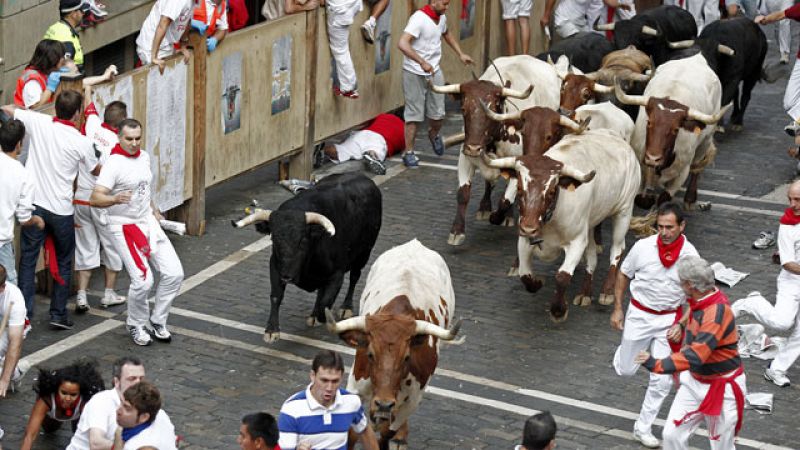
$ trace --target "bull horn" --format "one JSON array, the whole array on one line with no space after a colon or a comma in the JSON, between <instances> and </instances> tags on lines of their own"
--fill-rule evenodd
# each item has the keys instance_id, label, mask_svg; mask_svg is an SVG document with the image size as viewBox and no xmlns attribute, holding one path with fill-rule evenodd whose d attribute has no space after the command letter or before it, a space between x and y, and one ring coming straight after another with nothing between
<instances>
[{"instance_id":1,"label":"bull horn","mask_svg":"<svg viewBox=\"0 0 800 450\"><path fill-rule=\"evenodd\" d=\"M490 167L500 169L515 169L517 161L517 157L511 156L512 157L494 158L490 158L485 152L481 152L481 156L485 164Z\"/></svg>"},{"instance_id":2,"label":"bull horn","mask_svg":"<svg viewBox=\"0 0 800 450\"><path fill-rule=\"evenodd\" d=\"M722 44L718 44L717 49L719 53L729 56L734 56L735 52L731 47Z\"/></svg>"},{"instance_id":3,"label":"bull horn","mask_svg":"<svg viewBox=\"0 0 800 450\"><path fill-rule=\"evenodd\" d=\"M646 25L643 25L641 31L644 34L656 37L660 35L659 31L653 28Z\"/></svg>"},{"instance_id":4,"label":"bull horn","mask_svg":"<svg viewBox=\"0 0 800 450\"><path fill-rule=\"evenodd\" d=\"M317 224L321 225L330 236L335 236L335 228L332 222L328 218L321 214L314 212L305 212L306 224Z\"/></svg>"},{"instance_id":5,"label":"bull horn","mask_svg":"<svg viewBox=\"0 0 800 450\"><path fill-rule=\"evenodd\" d=\"M579 123L578 123L567 117L562 114L559 119L560 125L571 130L576 134L580 134L584 132L590 123L591 117L589 117Z\"/></svg>"},{"instance_id":6,"label":"bull horn","mask_svg":"<svg viewBox=\"0 0 800 450\"><path fill-rule=\"evenodd\" d=\"M615 28L615 22L613 22L609 24L599 24L600 17L598 16L595 20L593 24L593 29L597 31L613 31Z\"/></svg>"},{"instance_id":7,"label":"bull horn","mask_svg":"<svg viewBox=\"0 0 800 450\"><path fill-rule=\"evenodd\" d=\"M623 91L619 83L615 79L615 94L618 100L623 104L644 106L648 103L648 98L644 96L640 95L629 95Z\"/></svg>"},{"instance_id":8,"label":"bull horn","mask_svg":"<svg viewBox=\"0 0 800 450\"><path fill-rule=\"evenodd\" d=\"M430 335L446 341L454 340L458 333L462 324L462 319L458 319L450 328L449 330L429 322L422 320L416 320L416 335Z\"/></svg>"},{"instance_id":9,"label":"bull horn","mask_svg":"<svg viewBox=\"0 0 800 450\"><path fill-rule=\"evenodd\" d=\"M354 317L337 322L330 308L325 308L326 324L326 329L333 334L340 334L347 331L353 330L366 331L366 316L360 316Z\"/></svg>"},{"instance_id":10,"label":"bull horn","mask_svg":"<svg viewBox=\"0 0 800 450\"><path fill-rule=\"evenodd\" d=\"M264 221L268 221L272 212L271 210L267 210L256 208L253 213L245 217L240 220L232 223L237 228L241 228L252 224L256 222Z\"/></svg>"},{"instance_id":11,"label":"bull horn","mask_svg":"<svg viewBox=\"0 0 800 450\"><path fill-rule=\"evenodd\" d=\"M702 122L707 125L715 124L722 118L733 105L732 102L727 105L719 110L716 114L711 115L699 112L691 108L688 110L687 115L690 118Z\"/></svg>"},{"instance_id":12,"label":"bull horn","mask_svg":"<svg viewBox=\"0 0 800 450\"><path fill-rule=\"evenodd\" d=\"M673 42L669 42L668 46L672 49L684 49L692 47L695 43L695 39L690 39L688 40L684 40Z\"/></svg>"},{"instance_id":13,"label":"bull horn","mask_svg":"<svg viewBox=\"0 0 800 450\"><path fill-rule=\"evenodd\" d=\"M552 58L551 54L548 53L547 58L547 63L551 65L551 66L555 66L555 64Z\"/></svg>"},{"instance_id":14,"label":"bull horn","mask_svg":"<svg viewBox=\"0 0 800 450\"><path fill-rule=\"evenodd\" d=\"M502 96L520 99L525 99L529 97L533 89L533 85L529 84L528 88L524 91L520 91L507 88L502 88Z\"/></svg>"},{"instance_id":15,"label":"bull horn","mask_svg":"<svg viewBox=\"0 0 800 450\"><path fill-rule=\"evenodd\" d=\"M461 93L460 84L450 84L444 85L438 86L440 85L435 85L429 80L430 87L432 91L437 93L444 94L457 94Z\"/></svg>"},{"instance_id":16,"label":"bull horn","mask_svg":"<svg viewBox=\"0 0 800 450\"><path fill-rule=\"evenodd\" d=\"M561 170L561 176L569 176L582 183L586 183L592 181L596 174L595 170L590 171L589 173L585 173L577 169L571 167L567 165L564 165Z\"/></svg>"},{"instance_id":17,"label":"bull horn","mask_svg":"<svg viewBox=\"0 0 800 450\"><path fill-rule=\"evenodd\" d=\"M498 113L490 109L483 101L484 100L479 100L482 107L490 119L500 122L506 120L513 120L520 119L522 115L522 111L518 111L510 113Z\"/></svg>"},{"instance_id":18,"label":"bull horn","mask_svg":"<svg viewBox=\"0 0 800 450\"><path fill-rule=\"evenodd\" d=\"M594 92L602 94L609 94L615 91L613 86L609 86L596 82L593 84L593 88Z\"/></svg>"},{"instance_id":19,"label":"bull horn","mask_svg":"<svg viewBox=\"0 0 800 450\"><path fill-rule=\"evenodd\" d=\"M624 76L625 80L626 79L634 81L643 82L648 82L652 77L652 71L649 71L649 73L638 73L631 71Z\"/></svg>"}]
</instances>

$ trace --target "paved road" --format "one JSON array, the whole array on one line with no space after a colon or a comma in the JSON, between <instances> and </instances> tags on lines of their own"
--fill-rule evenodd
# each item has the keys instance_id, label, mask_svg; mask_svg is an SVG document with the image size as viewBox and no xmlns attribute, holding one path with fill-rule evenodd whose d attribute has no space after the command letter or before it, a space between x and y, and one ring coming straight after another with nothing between
<instances>
[{"instance_id":1,"label":"paved road","mask_svg":"<svg viewBox=\"0 0 800 450\"><path fill-rule=\"evenodd\" d=\"M504 276L515 256L515 230L473 221L477 200L470 204L466 243L456 249L445 244L456 202L455 147L442 158L432 157L426 139L419 139L425 165L417 170L405 170L398 161L389 162L389 175L378 179L384 198L384 225L372 257L413 237L442 254L450 266L458 304L455 313L465 319L463 346L443 346L440 365L429 392L411 423L410 448L443 449L511 448L518 438L525 417L535 411L549 409L559 417L559 449L639 449L629 436L648 380L643 372L631 379L620 379L609 364L620 335L608 326L609 309L595 305L571 310L567 323L555 325L544 311L553 287L554 264L535 263L536 270L549 281L537 295L528 294L517 280ZM108 381L111 361L123 354L132 353L146 360L148 377L163 389L165 406L190 449L234 449L240 416L258 409L276 413L284 399L306 385L310 360L319 348L348 349L322 328L306 328L304 321L312 306L313 296L290 286L282 310L283 341L269 347L261 341L267 306L269 241L251 229L233 231L229 224L254 197L264 205L277 205L291 194L273 184L278 174L268 167L211 190L208 197L208 233L201 238L173 237L188 276L182 294L176 299L170 324L176 336L170 345L133 346L124 328L124 305L78 317L74 332L47 331L44 312L45 300L41 298L33 333L25 343L24 353L41 367L54 368L86 354L97 358ZM713 201L712 211L690 213L687 235L705 257L751 274L728 293L734 300L756 289L773 299L778 266L770 265L771 250L755 251L749 246L760 230L775 230L782 206L773 192L795 176L794 162L784 154L791 141L780 130L786 121L780 106L784 82L757 86L743 132L719 137L720 154L701 180L701 200ZM762 380L764 361L746 360L749 391L775 393L775 413L764 417L748 410L739 446L743 448L796 448L800 430L795 414L800 392L796 386L780 389ZM0 423L6 429L5 448L16 449L34 399L31 373L23 389L0 402ZM64 429L53 435L39 437L36 449L63 449L70 436ZM455 108L447 118L447 132L454 132L461 125ZM709 448L703 437L691 441L695 448ZM788 375L800 381L800 370L794 368ZM597 273L606 273L605 254ZM475 201L483 186L476 179ZM661 414L665 417L671 396Z\"/></svg>"}]
</instances>

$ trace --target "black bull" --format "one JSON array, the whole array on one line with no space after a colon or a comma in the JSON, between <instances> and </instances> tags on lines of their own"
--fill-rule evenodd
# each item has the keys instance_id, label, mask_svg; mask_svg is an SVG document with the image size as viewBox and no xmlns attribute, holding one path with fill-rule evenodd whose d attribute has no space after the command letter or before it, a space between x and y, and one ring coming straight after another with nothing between
<instances>
[{"instance_id":1,"label":"black bull","mask_svg":"<svg viewBox=\"0 0 800 450\"><path fill-rule=\"evenodd\" d=\"M255 222L258 232L272 235L272 255L270 259L270 311L264 338L268 343L279 339L279 311L287 283L291 283L308 292L317 291L317 299L307 324L325 323L325 308L331 308L343 284L345 272L350 272L349 286L341 309L343 318L352 315L352 300L355 287L367 262L380 230L382 217L382 199L380 191L370 179L361 174L339 174L326 177L315 186L282 203L276 211L259 210L234 224L238 228Z\"/></svg>"}]
</instances>

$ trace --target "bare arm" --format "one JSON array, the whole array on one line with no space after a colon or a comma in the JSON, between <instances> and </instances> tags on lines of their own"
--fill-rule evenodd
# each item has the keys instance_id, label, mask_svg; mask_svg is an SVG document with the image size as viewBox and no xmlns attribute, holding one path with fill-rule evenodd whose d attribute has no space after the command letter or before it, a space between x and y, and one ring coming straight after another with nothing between
<instances>
[{"instance_id":1,"label":"bare arm","mask_svg":"<svg viewBox=\"0 0 800 450\"><path fill-rule=\"evenodd\" d=\"M48 408L44 401L38 397L32 409L30 417L27 423L21 447L21 450L31 450L32 447L37 437Z\"/></svg>"},{"instance_id":2,"label":"bare arm","mask_svg":"<svg viewBox=\"0 0 800 450\"><path fill-rule=\"evenodd\" d=\"M463 53L457 41L448 30L442 36L444 40L456 53L463 64L465 65L474 64L472 59L468 54Z\"/></svg>"},{"instance_id":3,"label":"bare arm","mask_svg":"<svg viewBox=\"0 0 800 450\"><path fill-rule=\"evenodd\" d=\"M615 295L614 308L612 312L610 320L612 328L621 331L623 330L624 314L622 306L622 300L626 291L627 291L630 279L618 268L614 294Z\"/></svg>"},{"instance_id":4,"label":"bare arm","mask_svg":"<svg viewBox=\"0 0 800 450\"><path fill-rule=\"evenodd\" d=\"M800 263L794 262L788 262L782 265L782 267L786 270L794 274L796 274L800 275Z\"/></svg>"},{"instance_id":5,"label":"bare arm","mask_svg":"<svg viewBox=\"0 0 800 450\"><path fill-rule=\"evenodd\" d=\"M31 105L29 109L34 110L38 108L47 104L53 96L54 92L50 91L49 89L45 89L42 93L39 101Z\"/></svg>"},{"instance_id":6,"label":"bare arm","mask_svg":"<svg viewBox=\"0 0 800 450\"><path fill-rule=\"evenodd\" d=\"M364 431L359 436L362 446L366 450L379 450L379 445L375 434L371 427L368 425Z\"/></svg>"},{"instance_id":7,"label":"bare arm","mask_svg":"<svg viewBox=\"0 0 800 450\"><path fill-rule=\"evenodd\" d=\"M410 34L404 32L398 41L398 49L408 58L418 63L425 72L433 74L433 67L416 52L410 45L415 38Z\"/></svg>"},{"instance_id":8,"label":"bare arm","mask_svg":"<svg viewBox=\"0 0 800 450\"><path fill-rule=\"evenodd\" d=\"M23 326L7 326L8 336L8 349L5 356L2 373L0 376L0 398L5 397L11 381L11 378L20 357L23 337Z\"/></svg>"},{"instance_id":9,"label":"bare arm","mask_svg":"<svg viewBox=\"0 0 800 450\"><path fill-rule=\"evenodd\" d=\"M122 449L123 446L115 447L113 441L106 439L104 431L100 429L96 428L91 428L89 431L89 446L90 450L110 450L113 448L117 448Z\"/></svg>"},{"instance_id":10,"label":"bare arm","mask_svg":"<svg viewBox=\"0 0 800 450\"><path fill-rule=\"evenodd\" d=\"M546 0L544 10L540 22L541 27L544 28L548 26L550 21L550 18L557 0Z\"/></svg>"},{"instance_id":11,"label":"bare arm","mask_svg":"<svg viewBox=\"0 0 800 450\"><path fill-rule=\"evenodd\" d=\"M0 106L0 110L1 110L11 118L13 118L15 113L15 111L19 108L15 105L11 104L10 105L6 105Z\"/></svg>"},{"instance_id":12,"label":"bare arm","mask_svg":"<svg viewBox=\"0 0 800 450\"><path fill-rule=\"evenodd\" d=\"M776 11L765 16L759 16L755 17L754 21L755 23L764 25L768 24L782 20L786 18L784 9L779 11Z\"/></svg>"},{"instance_id":13,"label":"bare arm","mask_svg":"<svg viewBox=\"0 0 800 450\"><path fill-rule=\"evenodd\" d=\"M159 66L159 70L163 73L164 67L164 60L158 59L159 49L161 44L166 34L166 32L173 20L168 17L162 15L156 30L151 48L151 62Z\"/></svg>"},{"instance_id":14,"label":"bare arm","mask_svg":"<svg viewBox=\"0 0 800 450\"><path fill-rule=\"evenodd\" d=\"M294 0L284 0L284 8L285 14L289 15L305 11L309 11L313 10L317 8L321 5L320 1L316 0L308 0L305 4L301 5Z\"/></svg>"},{"instance_id":15,"label":"bare arm","mask_svg":"<svg viewBox=\"0 0 800 450\"><path fill-rule=\"evenodd\" d=\"M103 186L96 185L90 197L90 205L96 207L103 208L119 204L126 204L130 202L132 193L129 191L124 191L115 195L111 195L111 190Z\"/></svg>"}]
</instances>

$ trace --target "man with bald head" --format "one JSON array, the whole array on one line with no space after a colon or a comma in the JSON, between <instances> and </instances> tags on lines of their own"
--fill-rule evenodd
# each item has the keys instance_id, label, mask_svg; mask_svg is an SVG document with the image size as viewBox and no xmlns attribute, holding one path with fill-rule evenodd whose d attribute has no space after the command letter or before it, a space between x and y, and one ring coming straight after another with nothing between
<instances>
[{"instance_id":1,"label":"man with bald head","mask_svg":"<svg viewBox=\"0 0 800 450\"><path fill-rule=\"evenodd\" d=\"M734 303L732 308L736 318L748 313L766 326L779 331L785 331L794 328L785 345L765 371L764 378L779 386L785 387L790 385L790 379L785 375L787 371L800 355L800 293L800 180L789 185L788 196L789 206L780 220L778 235L778 247L782 269L777 279L777 289L776 302L774 306L757 292L752 292L749 296Z\"/></svg>"}]
</instances>

